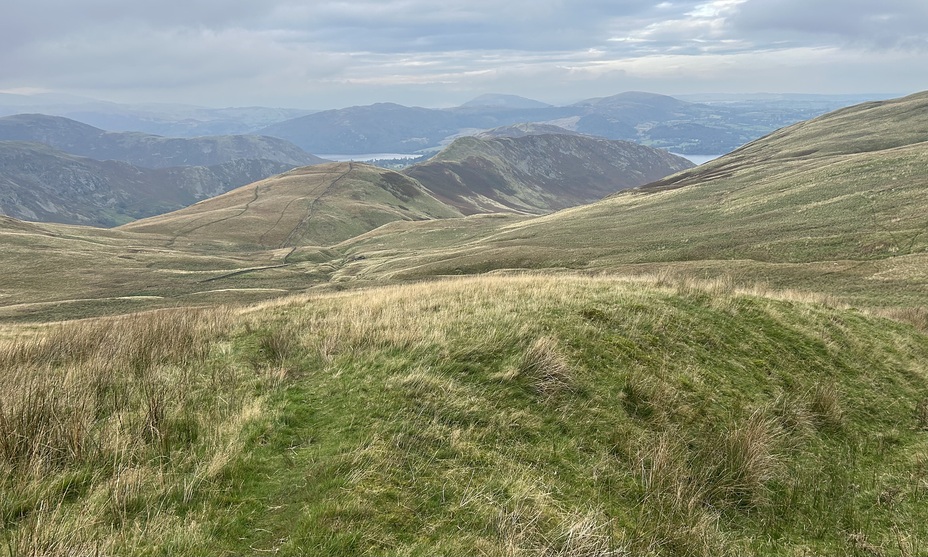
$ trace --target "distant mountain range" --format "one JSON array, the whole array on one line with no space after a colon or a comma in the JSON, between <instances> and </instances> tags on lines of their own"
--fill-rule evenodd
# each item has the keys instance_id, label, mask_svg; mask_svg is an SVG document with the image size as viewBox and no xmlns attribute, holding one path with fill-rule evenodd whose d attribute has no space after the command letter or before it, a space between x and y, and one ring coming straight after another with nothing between
<instances>
[{"instance_id":1,"label":"distant mountain range","mask_svg":"<svg viewBox=\"0 0 928 557\"><path fill-rule=\"evenodd\" d=\"M662 95L638 92L628 92L609 97L592 99L566 106L553 106L520 97L501 95L486 95L455 108L445 109L413 108L387 103L318 112L262 128L258 133L289 140L311 153L358 154L386 152L411 153L437 149L459 136L477 134L489 129L527 123L557 126L566 130L611 139L627 140L684 154L723 154L776 129L843 106L843 99L808 101L776 99L754 103L737 102L712 104L688 102Z\"/></svg>"},{"instance_id":2,"label":"distant mountain range","mask_svg":"<svg viewBox=\"0 0 928 557\"><path fill-rule=\"evenodd\" d=\"M209 108L198 106L159 103L137 104L122 104L75 96L51 94L23 95L0 93L0 116L28 113L38 113L66 117L109 131L133 131L172 137L192 137L249 133L273 123L305 115L314 111L299 109L255 107Z\"/></svg>"},{"instance_id":3,"label":"distant mountain range","mask_svg":"<svg viewBox=\"0 0 928 557\"><path fill-rule=\"evenodd\" d=\"M135 219L175 210L195 202L293 168L327 162L282 139L248 135L189 138L167 138L143 133L108 132L67 118L37 114L24 114L0 118L0 213L27 220L103 226L115 226Z\"/></svg>"},{"instance_id":4,"label":"distant mountain range","mask_svg":"<svg viewBox=\"0 0 928 557\"><path fill-rule=\"evenodd\" d=\"M780 95L696 95L680 99L648 93L628 92L612 96L587 100L559 107L516 95L486 94L451 109L418 108L386 103L322 111L258 107L224 108L219 109L182 105L157 104L127 105L59 95L22 95L0 94L0 116L33 113L63 116L109 131L130 131L174 137L190 137L237 134L261 134L289 140L311 153L354 155L381 153L435 153L455 138L505 126L529 123L555 125L572 131L614 139L624 139L685 154L720 155L776 129L836 109L871 99L863 96Z\"/></svg>"},{"instance_id":5,"label":"distant mountain range","mask_svg":"<svg viewBox=\"0 0 928 557\"><path fill-rule=\"evenodd\" d=\"M138 132L113 132L60 116L21 113L0 118L0 182L3 188L0 212L23 219L110 226L170 211L290 169L325 162L307 151L347 154L428 152L448 145L441 155L409 169L406 173L452 209L465 214L500 211L536 214L591 202L625 188L638 186L684 169L679 160L630 144L618 144L593 137L623 140L689 154L728 152L764 133L828 108L825 98L722 99L711 102L692 102L650 93L630 92L559 107L513 95L486 94L452 109L429 109L385 103L318 112L250 108L217 110L168 105L138 107L55 96L27 97L0 93L0 111L34 107L36 101L73 110L95 107L106 113L145 119L148 109L162 122L218 122L221 116L240 123L231 127L261 134L174 138ZM185 130L202 129L192 123Z\"/></svg>"},{"instance_id":6,"label":"distant mountain range","mask_svg":"<svg viewBox=\"0 0 928 557\"><path fill-rule=\"evenodd\" d=\"M576 135L545 135L510 138L460 138L431 161L409 168L403 180L443 207L430 213L438 216L499 212L538 214L593 201L622 189L641 185L693 166L685 159L635 144ZM112 226L145 217L160 215L292 169L291 164L261 159L236 159L219 165L150 169L119 161L100 161L74 156L40 143L0 141L0 213L26 220ZM359 174L383 176L372 181L397 186L396 173L365 166L342 179L343 172L324 164L317 174L304 169L296 173L322 184L329 205L339 192L351 192L356 203L369 195L332 185L356 178ZM328 224L339 230L349 230L355 234L367 231L366 224L381 223L383 217L361 216L361 223ZM239 210L241 218L224 226L239 227L240 221L254 218L244 203ZM314 238L318 242L349 238L339 232ZM317 222L327 218L316 201L311 204ZM206 204L187 212L202 218ZM288 187L299 189L300 180L287 180ZM284 213L298 210L303 205L287 205ZM396 214L402 217L413 214L401 207ZM250 199L246 193L222 199ZM46 121L61 124L70 121L58 118ZM64 144L74 138L57 134ZM295 196L310 199L312 195L306 192ZM276 218L285 218L275 211Z\"/></svg>"},{"instance_id":7,"label":"distant mountain range","mask_svg":"<svg viewBox=\"0 0 928 557\"><path fill-rule=\"evenodd\" d=\"M210 166L241 159L271 160L295 167L316 164L325 161L284 140L252 135L242 135L187 138L171 138L135 132L108 132L67 118L37 114L23 114L0 118L0 140L39 142L72 154L100 160L117 160L149 168L164 168L180 166Z\"/></svg>"}]
</instances>

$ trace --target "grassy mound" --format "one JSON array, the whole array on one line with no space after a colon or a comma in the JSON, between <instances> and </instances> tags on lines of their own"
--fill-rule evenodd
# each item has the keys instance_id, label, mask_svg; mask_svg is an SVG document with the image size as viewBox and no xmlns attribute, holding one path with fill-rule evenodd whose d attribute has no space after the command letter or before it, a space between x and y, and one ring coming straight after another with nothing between
<instances>
[{"instance_id":1,"label":"grassy mound","mask_svg":"<svg viewBox=\"0 0 928 557\"><path fill-rule=\"evenodd\" d=\"M4 331L0 359L0 553L49 555L98 552L106 554L380 554L515 555L922 554L928 547L928 338L916 327L792 294L738 291L725 284L671 283L665 280L526 276L475 278L288 299L247 309L173 310L57 326Z\"/></svg>"}]
</instances>

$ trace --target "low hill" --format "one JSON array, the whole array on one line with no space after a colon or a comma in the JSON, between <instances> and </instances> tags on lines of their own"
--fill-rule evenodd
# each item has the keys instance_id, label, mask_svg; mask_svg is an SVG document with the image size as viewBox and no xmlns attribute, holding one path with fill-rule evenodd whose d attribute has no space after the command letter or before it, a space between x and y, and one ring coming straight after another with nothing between
<instances>
[{"instance_id":1,"label":"low hill","mask_svg":"<svg viewBox=\"0 0 928 557\"><path fill-rule=\"evenodd\" d=\"M117 161L100 161L71 155L39 143L0 141L0 213L19 219L109 227L136 219L172 211L241 186L290 169L290 165L268 160L236 160L209 167L188 166L177 168L149 169Z\"/></svg>"},{"instance_id":2,"label":"low hill","mask_svg":"<svg viewBox=\"0 0 928 557\"><path fill-rule=\"evenodd\" d=\"M459 139L430 161L407 169L403 174L354 163L331 164L289 172L171 214L127 225L126 230L158 233L176 240L192 241L213 240L250 248L276 248L339 243L392 221L456 217L464 214L501 212L542 213L599 199L622 188L636 186L691 166L685 159L634 144L574 136L543 135L512 139Z\"/></svg>"},{"instance_id":3,"label":"low hill","mask_svg":"<svg viewBox=\"0 0 928 557\"><path fill-rule=\"evenodd\" d=\"M664 152L627 142L612 141L575 135L554 135L544 134L510 138L481 139L472 137L459 138L443 151L428 161L406 169L404 173L419 181L440 199L456 207L466 214L482 212L501 212L543 213L593 201L620 190L644 184L692 166L687 160Z\"/></svg>"},{"instance_id":4,"label":"low hill","mask_svg":"<svg viewBox=\"0 0 928 557\"><path fill-rule=\"evenodd\" d=\"M39 142L71 154L101 160L115 160L149 168L163 168L183 166L212 166L240 159L269 160L286 164L291 168L325 162L288 142L277 138L248 135L236 135L190 138L171 138L134 132L108 132L67 118L37 114L21 114L0 118L0 140Z\"/></svg>"},{"instance_id":5,"label":"low hill","mask_svg":"<svg viewBox=\"0 0 928 557\"><path fill-rule=\"evenodd\" d=\"M460 216L459 212L436 199L417 182L399 173L366 165L350 163L332 163L297 169L241 188L172 213L124 225L123 230L158 234L170 239L169 244L209 242L232 245L242 249L285 248L306 245L324 246L336 243L396 220L419 220Z\"/></svg>"}]
</instances>

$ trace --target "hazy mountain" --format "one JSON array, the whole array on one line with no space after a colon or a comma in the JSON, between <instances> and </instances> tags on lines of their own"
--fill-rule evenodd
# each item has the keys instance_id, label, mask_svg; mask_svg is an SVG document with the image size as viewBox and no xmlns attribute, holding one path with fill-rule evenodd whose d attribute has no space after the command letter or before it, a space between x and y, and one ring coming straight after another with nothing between
<instances>
[{"instance_id":1,"label":"hazy mountain","mask_svg":"<svg viewBox=\"0 0 928 557\"><path fill-rule=\"evenodd\" d=\"M497 94L485 94L461 105L460 108L493 108L516 109L533 109L548 108L553 105L515 95Z\"/></svg>"},{"instance_id":2,"label":"hazy mountain","mask_svg":"<svg viewBox=\"0 0 928 557\"><path fill-rule=\"evenodd\" d=\"M47 94L28 95L0 94L0 116L28 113L38 113L71 118L110 131L133 131L172 137L192 137L249 133L271 124L309 114L312 110L282 108L250 107L210 108L190 105L158 103L138 104L122 104L75 96Z\"/></svg>"},{"instance_id":3,"label":"hazy mountain","mask_svg":"<svg viewBox=\"0 0 928 557\"><path fill-rule=\"evenodd\" d=\"M462 216L459 212L439 201L414 180L396 172L358 163L347 162L326 164L301 168L257 182L175 212L131 223L122 230L163 235L172 244L220 243L240 248L247 247L260 249L305 246L326 246L345 240L396 220L418 220Z\"/></svg>"},{"instance_id":4,"label":"hazy mountain","mask_svg":"<svg viewBox=\"0 0 928 557\"><path fill-rule=\"evenodd\" d=\"M412 108L390 103L379 103L374 105L324 111L276 124L260 130L261 134L286 139L308 151L325 154L355 154L385 152L408 153L437 145L442 139L457 132L460 127L457 118L449 112L416 107Z\"/></svg>"},{"instance_id":5,"label":"hazy mountain","mask_svg":"<svg viewBox=\"0 0 928 557\"><path fill-rule=\"evenodd\" d=\"M0 118L0 140L27 141L44 143L66 152L99 160L117 160L149 168L165 168L175 166L211 166L238 159L260 159L277 161L294 167L320 163L324 160L309 154L292 144L278 138L244 135L186 138L170 138L134 132L109 132L66 118L36 114L21 114Z\"/></svg>"},{"instance_id":6,"label":"hazy mountain","mask_svg":"<svg viewBox=\"0 0 928 557\"><path fill-rule=\"evenodd\" d=\"M509 212L544 213L593 201L620 190L644 184L692 166L691 162L668 153L628 142L606 140L576 135L546 134L509 138L484 139L469 137L457 139L450 146L428 161L408 168L404 172L420 182L438 197L467 214L486 212Z\"/></svg>"},{"instance_id":7,"label":"hazy mountain","mask_svg":"<svg viewBox=\"0 0 928 557\"><path fill-rule=\"evenodd\" d=\"M39 143L0 141L0 213L25 220L106 226L113 226L134 219L170 211L289 169L290 165L274 161L249 159L236 160L209 167L192 166L176 168L153 169L138 167L119 161L100 161L71 155Z\"/></svg>"},{"instance_id":8,"label":"hazy mountain","mask_svg":"<svg viewBox=\"0 0 928 557\"><path fill-rule=\"evenodd\" d=\"M473 135L493 128L526 123L553 125L576 132L613 139L623 139L680 153L713 155L725 153L778 128L826 112L828 105L786 104L774 99L776 110L764 110L763 99L750 104L702 103L689 102L666 96L640 92L628 92L609 97L590 99L567 106L551 106L528 99L498 95L483 96L456 108L442 109L410 108L388 103L326 111L279 123L262 129L259 133L289 140L310 152L336 154L409 153L436 149L463 135Z\"/></svg>"}]
</instances>

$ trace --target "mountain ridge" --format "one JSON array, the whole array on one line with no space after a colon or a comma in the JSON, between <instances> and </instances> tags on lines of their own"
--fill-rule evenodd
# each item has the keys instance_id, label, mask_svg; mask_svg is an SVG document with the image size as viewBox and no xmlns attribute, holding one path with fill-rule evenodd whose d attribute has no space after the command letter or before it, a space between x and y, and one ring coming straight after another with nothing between
<instances>
[{"instance_id":1,"label":"mountain ridge","mask_svg":"<svg viewBox=\"0 0 928 557\"><path fill-rule=\"evenodd\" d=\"M570 135L535 135L518 138L482 139L461 137L430 161L413 166L399 173L358 163L333 163L300 168L198 203L188 208L122 226L124 230L170 235L173 226L172 241L196 242L205 239L254 248L295 248L302 241L319 246L342 242L393 221L456 217L477 213L538 214L598 199L621 188L635 186L692 166L688 161L670 154L634 144ZM283 230L290 230L284 237L278 237ZM347 222L351 214L358 222Z\"/></svg>"},{"instance_id":2,"label":"mountain ridge","mask_svg":"<svg viewBox=\"0 0 928 557\"><path fill-rule=\"evenodd\" d=\"M174 212L125 224L121 230L163 235L170 238L169 243L210 243L231 246L235 248L268 249L332 245L395 220L417 220L455 217L461 214L436 199L416 181L396 172L359 163L345 162L303 167L245 186Z\"/></svg>"},{"instance_id":3,"label":"mountain ridge","mask_svg":"<svg viewBox=\"0 0 928 557\"><path fill-rule=\"evenodd\" d=\"M534 214L543 213L591 202L622 189L638 186L691 167L693 163L668 153L631 143L567 134L531 134L526 136L483 139L471 137L459 138L430 160L410 167L403 172L416 179L440 198L467 214L501 211Z\"/></svg>"},{"instance_id":4,"label":"mountain ridge","mask_svg":"<svg viewBox=\"0 0 928 557\"><path fill-rule=\"evenodd\" d=\"M152 169L132 165L122 161L103 161L72 155L40 143L0 141L0 213L25 220L111 227L135 219L174 210L262 178L289 170L289 165L270 160L242 159L208 167L194 166Z\"/></svg>"},{"instance_id":5,"label":"mountain ridge","mask_svg":"<svg viewBox=\"0 0 928 557\"><path fill-rule=\"evenodd\" d=\"M325 111L274 124L255 132L286 139L313 153L361 154L390 152L412 154L439 149L460 135L471 135L493 128L525 123L554 124L576 132L612 139L628 140L685 154L714 155L725 153L776 129L827 111L826 105L819 103L811 107L787 102L775 104L777 110L766 110L754 105L708 104L684 101L670 96L641 92L626 92L611 96L589 99L565 106L544 106L536 101L507 103L503 101L492 102L499 95L489 95L488 102L469 102L457 107L444 109L412 108L392 103L380 103Z\"/></svg>"},{"instance_id":6,"label":"mountain ridge","mask_svg":"<svg viewBox=\"0 0 928 557\"><path fill-rule=\"evenodd\" d=\"M21 114L0 118L0 140L39 142L72 154L100 160L117 160L149 168L165 168L179 166L211 166L239 159L259 159L272 160L294 166L317 164L325 161L284 140L277 138L248 135L189 138L171 138L136 132L110 132L67 118L37 114Z\"/></svg>"}]
</instances>

